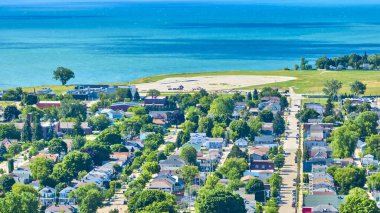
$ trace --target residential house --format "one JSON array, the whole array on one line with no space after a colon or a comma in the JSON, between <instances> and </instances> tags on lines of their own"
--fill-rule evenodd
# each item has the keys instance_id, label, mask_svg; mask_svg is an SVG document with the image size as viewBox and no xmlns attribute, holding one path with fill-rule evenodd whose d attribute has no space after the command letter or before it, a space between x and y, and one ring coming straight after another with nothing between
<instances>
[{"instance_id":1,"label":"residential house","mask_svg":"<svg viewBox=\"0 0 380 213\"><path fill-rule=\"evenodd\" d=\"M267 160L253 160L255 161L251 161L250 168L250 170L273 170L275 169L275 165L274 165L273 161Z\"/></svg>"},{"instance_id":2,"label":"residential house","mask_svg":"<svg viewBox=\"0 0 380 213\"><path fill-rule=\"evenodd\" d=\"M310 150L309 152L310 158L321 158L325 159L330 158L332 154L332 151L331 147L327 146L313 146Z\"/></svg>"},{"instance_id":3,"label":"residential house","mask_svg":"<svg viewBox=\"0 0 380 213\"><path fill-rule=\"evenodd\" d=\"M70 134L73 130L75 125L75 122L60 122L60 121L55 123L55 131L58 133ZM92 129L89 125L88 122L82 122L81 125L81 127L86 135L92 134Z\"/></svg>"},{"instance_id":4,"label":"residential house","mask_svg":"<svg viewBox=\"0 0 380 213\"><path fill-rule=\"evenodd\" d=\"M246 139L242 138L239 139L234 142L234 144L241 148L247 148L248 146L248 141Z\"/></svg>"},{"instance_id":5,"label":"residential house","mask_svg":"<svg viewBox=\"0 0 380 213\"><path fill-rule=\"evenodd\" d=\"M375 160L375 157L373 155L369 154L366 155L361 158L361 161L362 165L366 167L366 166L373 165L378 166L379 162L378 160Z\"/></svg>"},{"instance_id":6,"label":"residential house","mask_svg":"<svg viewBox=\"0 0 380 213\"><path fill-rule=\"evenodd\" d=\"M324 111L324 106L322 104L318 103L311 102L309 103L305 103L304 106L305 109L311 109L316 111L319 115L323 115Z\"/></svg>"},{"instance_id":7,"label":"residential house","mask_svg":"<svg viewBox=\"0 0 380 213\"><path fill-rule=\"evenodd\" d=\"M8 149L12 144L18 143L18 140L16 139L10 139L7 138L3 139L1 143L2 143L2 146L3 144L8 151Z\"/></svg>"},{"instance_id":8,"label":"residential house","mask_svg":"<svg viewBox=\"0 0 380 213\"><path fill-rule=\"evenodd\" d=\"M53 204L54 202L55 204L56 196L56 190L53 188L47 186L39 191L39 199L41 204L45 206L48 206Z\"/></svg>"},{"instance_id":9,"label":"residential house","mask_svg":"<svg viewBox=\"0 0 380 213\"><path fill-rule=\"evenodd\" d=\"M119 161L121 161L123 165L127 163L131 158L132 155L133 157L133 152L132 154L128 152L113 152L112 154L111 152L110 159L111 159Z\"/></svg>"},{"instance_id":10,"label":"residential house","mask_svg":"<svg viewBox=\"0 0 380 213\"><path fill-rule=\"evenodd\" d=\"M145 96L144 102L144 106L165 106L167 103L167 97L163 96L147 96L146 98Z\"/></svg>"},{"instance_id":11,"label":"residential house","mask_svg":"<svg viewBox=\"0 0 380 213\"><path fill-rule=\"evenodd\" d=\"M305 140L304 143L304 149L306 150L310 150L312 147L317 146L327 146L327 145L326 141L322 139L323 140Z\"/></svg>"},{"instance_id":12,"label":"residential house","mask_svg":"<svg viewBox=\"0 0 380 213\"><path fill-rule=\"evenodd\" d=\"M208 149L222 149L224 147L225 143L224 139L222 138L207 138L206 142L205 143L205 147Z\"/></svg>"},{"instance_id":13,"label":"residential house","mask_svg":"<svg viewBox=\"0 0 380 213\"><path fill-rule=\"evenodd\" d=\"M114 110L115 111L120 111L127 112L130 107L132 107L139 106L140 104L136 102L115 102L117 103L112 103L110 107L110 109Z\"/></svg>"},{"instance_id":14,"label":"residential house","mask_svg":"<svg viewBox=\"0 0 380 213\"><path fill-rule=\"evenodd\" d=\"M58 196L59 202L58 200L59 204L71 205L73 205L77 202L75 202L75 198L71 198L69 197L69 193L75 190L75 188L71 187L67 186L69 187L67 187L63 189L59 192L59 198Z\"/></svg>"},{"instance_id":15,"label":"residential house","mask_svg":"<svg viewBox=\"0 0 380 213\"><path fill-rule=\"evenodd\" d=\"M167 113L171 112L173 111L150 111L149 114L151 118L152 116L153 122L154 124L161 125L165 125L168 121L168 117Z\"/></svg>"},{"instance_id":16,"label":"residential house","mask_svg":"<svg viewBox=\"0 0 380 213\"><path fill-rule=\"evenodd\" d=\"M251 160L263 160L267 159L268 155L267 155L269 151L270 147L268 146L256 146L252 147L249 147L248 150L248 154Z\"/></svg>"},{"instance_id":17,"label":"residential house","mask_svg":"<svg viewBox=\"0 0 380 213\"><path fill-rule=\"evenodd\" d=\"M243 173L243 177L250 176L252 176L261 180L264 182L274 174L274 170L247 170Z\"/></svg>"},{"instance_id":18,"label":"residential house","mask_svg":"<svg viewBox=\"0 0 380 213\"><path fill-rule=\"evenodd\" d=\"M304 133L304 137L311 140L322 140L329 137L331 130L332 132L333 124L331 123L304 123L303 125Z\"/></svg>"},{"instance_id":19,"label":"residential house","mask_svg":"<svg viewBox=\"0 0 380 213\"><path fill-rule=\"evenodd\" d=\"M123 118L124 114L124 113L117 111L116 111L112 109L103 109L99 111L98 114L102 114L106 115L109 119L113 120L115 119L119 119Z\"/></svg>"},{"instance_id":20,"label":"residential house","mask_svg":"<svg viewBox=\"0 0 380 213\"><path fill-rule=\"evenodd\" d=\"M261 133L265 135L273 135L273 123L263 123L262 127L261 128Z\"/></svg>"},{"instance_id":21,"label":"residential house","mask_svg":"<svg viewBox=\"0 0 380 213\"><path fill-rule=\"evenodd\" d=\"M159 164L160 164L161 170L162 171L166 171L170 173L171 172L175 173L176 171L186 165L185 161L181 159L179 155L171 155L165 160L161 160Z\"/></svg>"},{"instance_id":22,"label":"residential house","mask_svg":"<svg viewBox=\"0 0 380 213\"><path fill-rule=\"evenodd\" d=\"M150 183L149 185L149 189L160 190L162 190L172 194L173 193L181 191L183 191L185 187L183 182L176 176L166 175L159 175L153 179Z\"/></svg>"},{"instance_id":23,"label":"residential house","mask_svg":"<svg viewBox=\"0 0 380 213\"><path fill-rule=\"evenodd\" d=\"M255 136L254 141L256 146L257 145L264 145L277 146L277 143L274 142L274 136L270 135L263 135L261 136Z\"/></svg>"},{"instance_id":24,"label":"residential house","mask_svg":"<svg viewBox=\"0 0 380 213\"><path fill-rule=\"evenodd\" d=\"M52 108L57 108L61 106L61 102L59 101L39 101L36 105L37 107L41 109Z\"/></svg>"},{"instance_id":25,"label":"residential house","mask_svg":"<svg viewBox=\"0 0 380 213\"><path fill-rule=\"evenodd\" d=\"M15 182L24 184L28 184L32 182L32 174L29 168L24 168L20 167L14 170L13 169L12 176L15 181Z\"/></svg>"},{"instance_id":26,"label":"residential house","mask_svg":"<svg viewBox=\"0 0 380 213\"><path fill-rule=\"evenodd\" d=\"M205 146L205 145L207 138L206 133L190 133L190 138L189 143L192 144L200 145L201 146Z\"/></svg>"},{"instance_id":27,"label":"residential house","mask_svg":"<svg viewBox=\"0 0 380 213\"><path fill-rule=\"evenodd\" d=\"M325 212L338 212L333 209L339 209L339 206L345 202L345 196L343 195L305 195L304 198L302 210L303 213L312 213L316 212L320 213Z\"/></svg>"},{"instance_id":28,"label":"residential house","mask_svg":"<svg viewBox=\"0 0 380 213\"><path fill-rule=\"evenodd\" d=\"M77 207L76 207L72 205L59 205L55 204L53 205L52 205L46 208L45 213L78 213Z\"/></svg>"}]
</instances>

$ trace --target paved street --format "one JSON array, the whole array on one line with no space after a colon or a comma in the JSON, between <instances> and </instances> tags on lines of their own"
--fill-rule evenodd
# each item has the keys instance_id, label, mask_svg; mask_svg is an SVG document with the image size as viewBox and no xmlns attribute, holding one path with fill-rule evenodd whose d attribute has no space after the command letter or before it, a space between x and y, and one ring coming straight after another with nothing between
<instances>
[{"instance_id":1,"label":"paved street","mask_svg":"<svg viewBox=\"0 0 380 213\"><path fill-rule=\"evenodd\" d=\"M298 110L301 103L302 96L294 93L293 89L290 89L290 100L291 98L289 109L290 107L290 113L286 119L289 124L286 131L288 136L284 141L284 150L286 153L285 164L281 171L281 175L283 178L283 185L281 189L281 199L279 213L288 213L295 212L295 208L291 206L293 201L292 190L297 189L293 184L293 179L296 179L297 175L297 165L295 162L295 156L298 146L296 137L299 132L297 128L297 120L295 116Z\"/></svg>"}]
</instances>

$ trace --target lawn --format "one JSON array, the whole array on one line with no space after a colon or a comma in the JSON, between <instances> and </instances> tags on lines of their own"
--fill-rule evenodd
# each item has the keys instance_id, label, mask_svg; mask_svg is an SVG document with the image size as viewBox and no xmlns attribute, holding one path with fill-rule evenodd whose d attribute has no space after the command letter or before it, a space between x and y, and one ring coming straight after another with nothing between
<instances>
[{"instance_id":1,"label":"lawn","mask_svg":"<svg viewBox=\"0 0 380 213\"><path fill-rule=\"evenodd\" d=\"M66 86L58 85L42 85L44 86L28 87L23 87L23 91L28 92L32 92L37 91L43 88L51 88L55 94L62 94L66 92L68 90L70 90L74 88L74 86L70 85Z\"/></svg>"},{"instance_id":2,"label":"lawn","mask_svg":"<svg viewBox=\"0 0 380 213\"><path fill-rule=\"evenodd\" d=\"M380 95L380 72L376 71L306 71L227 71L223 72L215 72L195 73L173 74L151 76L131 81L135 84L152 82L171 77L188 77L203 76L226 75L257 75L280 76L296 77L298 79L285 82L268 84L264 85L241 88L239 89L246 89L261 88L265 86L269 86L286 89L292 86L297 93L308 94L322 94L322 90L324 82L330 79L336 79L342 81L343 84L342 93L349 93L349 84L354 81L357 80L361 81L367 85L367 90L366 95Z\"/></svg>"}]
</instances>

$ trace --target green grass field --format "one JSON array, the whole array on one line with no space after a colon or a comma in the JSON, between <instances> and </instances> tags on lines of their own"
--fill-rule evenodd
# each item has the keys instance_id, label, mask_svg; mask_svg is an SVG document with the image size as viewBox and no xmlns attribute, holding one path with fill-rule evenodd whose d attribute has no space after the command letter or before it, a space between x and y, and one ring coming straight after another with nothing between
<instances>
[{"instance_id":1,"label":"green grass field","mask_svg":"<svg viewBox=\"0 0 380 213\"><path fill-rule=\"evenodd\" d=\"M265 86L277 87L283 89L293 87L297 93L308 94L322 94L322 90L324 82L330 79L336 79L343 82L343 87L340 92L343 93L350 93L349 84L356 80L362 81L363 83L367 84L367 90L365 95L380 95L380 71L305 71L225 71L223 72L188 73L180 74L171 74L152 76L141 78L131 82L135 84L152 82L172 77L185 77L206 76L229 75L256 75L279 76L284 76L295 77L298 79L285 82L268 84L264 85L241 88L239 89L246 89L261 88Z\"/></svg>"}]
</instances>

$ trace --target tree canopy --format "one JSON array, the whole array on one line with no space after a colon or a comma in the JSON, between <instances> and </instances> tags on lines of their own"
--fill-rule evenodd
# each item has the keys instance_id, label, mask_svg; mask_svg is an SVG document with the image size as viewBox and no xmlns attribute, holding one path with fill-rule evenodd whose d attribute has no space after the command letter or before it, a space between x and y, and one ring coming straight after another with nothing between
<instances>
[{"instance_id":1,"label":"tree canopy","mask_svg":"<svg viewBox=\"0 0 380 213\"><path fill-rule=\"evenodd\" d=\"M206 190L199 194L196 200L195 204L195 208L197 213L201 213L205 212L212 213L245 213L246 211L244 201L240 196L224 189L217 188L212 190Z\"/></svg>"},{"instance_id":2,"label":"tree canopy","mask_svg":"<svg viewBox=\"0 0 380 213\"><path fill-rule=\"evenodd\" d=\"M379 212L379 208L377 206L375 201L370 199L370 198L366 191L362 189L358 188L353 188L345 198L345 203L340 205L339 208L339 212L344 213L350 213L354 212L361 213L369 213L369 212L373 213L377 213Z\"/></svg>"},{"instance_id":3,"label":"tree canopy","mask_svg":"<svg viewBox=\"0 0 380 213\"><path fill-rule=\"evenodd\" d=\"M67 68L62 67L58 67L53 73L53 79L61 81L62 86L63 85L66 85L69 80L73 78L75 78L75 73L71 70Z\"/></svg>"}]
</instances>

